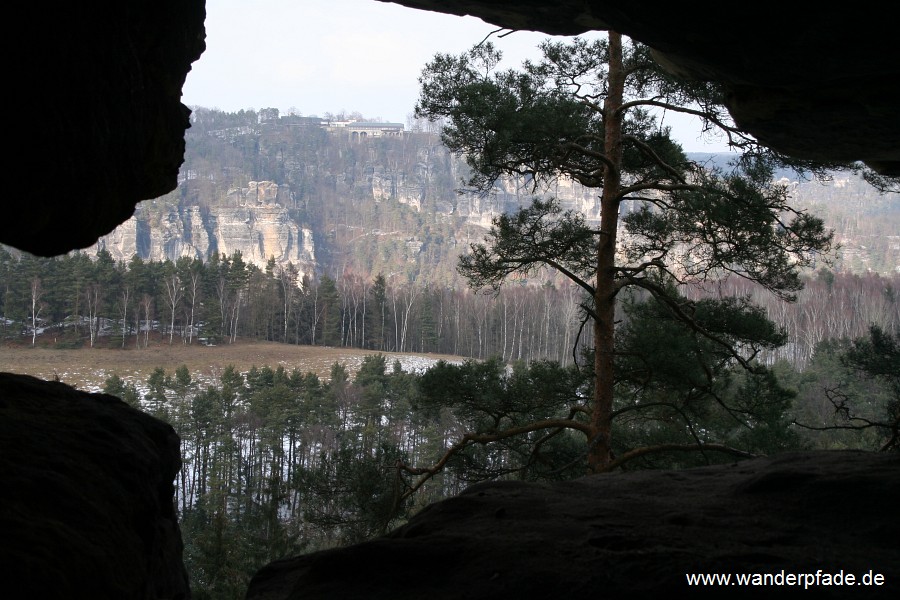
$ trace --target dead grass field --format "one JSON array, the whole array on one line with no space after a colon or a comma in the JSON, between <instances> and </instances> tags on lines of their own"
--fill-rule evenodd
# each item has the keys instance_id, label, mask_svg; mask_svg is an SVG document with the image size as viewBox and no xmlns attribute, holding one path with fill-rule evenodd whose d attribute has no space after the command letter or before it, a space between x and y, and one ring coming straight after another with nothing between
<instances>
[{"instance_id":1,"label":"dead grass field","mask_svg":"<svg viewBox=\"0 0 900 600\"><path fill-rule=\"evenodd\" d=\"M179 365L185 365L196 379L215 379L229 364L242 373L254 366L275 368L281 364L288 371L298 368L302 373L313 372L324 380L328 379L332 365L336 362L343 363L351 373L355 373L364 356L377 353L369 350L310 346L300 346L266 342L244 341L217 346L185 345L175 342L171 346L165 341L151 342L149 348L129 349L94 348L62 349L0 344L0 371L31 375L50 380L56 379L82 390L97 391L107 377L115 374L127 381L144 382L156 367L162 367L171 375ZM437 360L460 361L461 357L426 354L384 352L390 369L395 359L400 360L405 369L426 367Z\"/></svg>"}]
</instances>

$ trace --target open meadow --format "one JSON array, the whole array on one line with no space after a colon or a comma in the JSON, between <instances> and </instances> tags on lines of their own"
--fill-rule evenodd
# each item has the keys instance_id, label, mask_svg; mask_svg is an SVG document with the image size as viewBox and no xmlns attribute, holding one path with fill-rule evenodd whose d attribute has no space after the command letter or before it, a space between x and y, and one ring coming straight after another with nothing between
<instances>
[{"instance_id":1,"label":"open meadow","mask_svg":"<svg viewBox=\"0 0 900 600\"><path fill-rule=\"evenodd\" d=\"M156 367L162 367L170 376L180 365L185 365L195 380L201 382L214 381L226 367L233 366L240 372L245 372L254 366L283 367L289 372L296 368L304 373L313 372L324 380L328 379L332 365L337 362L344 364L352 376L356 372L364 357L379 352L361 349L290 345L281 343L239 340L232 344L209 346L197 344L188 346L177 341L169 346L167 339L159 339L145 348L133 348L84 347L72 349L60 349L49 346L35 346L16 344L0 344L0 371L26 374L49 380L58 380L84 391L100 391L105 380L115 374L127 382L133 382L139 389ZM381 352L386 356L389 370L395 361L399 360L404 371L422 371L441 359L453 362L462 362L463 357L442 355Z\"/></svg>"}]
</instances>

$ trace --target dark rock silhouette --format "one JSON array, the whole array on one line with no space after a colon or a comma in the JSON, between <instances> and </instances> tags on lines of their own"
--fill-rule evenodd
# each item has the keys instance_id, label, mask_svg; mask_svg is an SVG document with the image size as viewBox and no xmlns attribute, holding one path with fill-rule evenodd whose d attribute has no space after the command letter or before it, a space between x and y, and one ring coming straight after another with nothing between
<instances>
[{"instance_id":1,"label":"dark rock silhouette","mask_svg":"<svg viewBox=\"0 0 900 600\"><path fill-rule=\"evenodd\" d=\"M179 439L171 426L131 407L113 396L76 391L63 383L43 381L29 376L1 373L0 378L0 507L0 562L3 572L3 597L10 598L70 599L80 597L100 599L185 599L190 597L187 572L182 561L182 541L173 500L173 480L181 465Z\"/></svg>"},{"instance_id":2,"label":"dark rock silhouette","mask_svg":"<svg viewBox=\"0 0 900 600\"><path fill-rule=\"evenodd\" d=\"M334 599L349 600L547 598L600 597L604 598L731 597L897 598L900 587L900 455L835 451L787 454L730 464L676 471L647 471L590 476L572 481L545 484L510 482L477 484L455 498L431 505L401 528L375 541L272 563L256 574L247 593L247 600ZM738 587L688 587L686 573L825 573L880 574L885 578L882 586Z\"/></svg>"},{"instance_id":3,"label":"dark rock silhouette","mask_svg":"<svg viewBox=\"0 0 900 600\"><path fill-rule=\"evenodd\" d=\"M182 88L191 66L205 49L205 0L95 0L89 3L56 3L52 8L32 3L18 4L9 16L14 32L7 37L12 105L7 132L8 179L0 225L0 242L40 256L53 256L89 246L131 216L137 202L161 196L175 188L184 153L184 133L189 124L189 110L181 102Z\"/></svg>"}]
</instances>

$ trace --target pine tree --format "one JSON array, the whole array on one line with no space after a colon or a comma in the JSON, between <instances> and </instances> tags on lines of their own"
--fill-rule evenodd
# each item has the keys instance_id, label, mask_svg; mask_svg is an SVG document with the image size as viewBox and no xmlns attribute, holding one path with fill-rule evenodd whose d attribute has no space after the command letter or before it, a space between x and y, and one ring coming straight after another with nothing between
<instances>
[{"instance_id":1,"label":"pine tree","mask_svg":"<svg viewBox=\"0 0 900 600\"><path fill-rule=\"evenodd\" d=\"M318 309L320 317L319 338L319 343L328 346L342 346L341 319L341 299L334 280L326 274L321 279L318 285Z\"/></svg>"},{"instance_id":2,"label":"pine tree","mask_svg":"<svg viewBox=\"0 0 900 600\"><path fill-rule=\"evenodd\" d=\"M488 41L459 56L438 54L423 70L416 116L445 121L441 139L450 150L464 156L472 172L466 183L473 189L487 194L505 176L541 193L561 176L598 190L600 218L562 209L558 202L542 193L516 214L496 217L488 237L460 258L459 269L473 287L498 289L509 276L526 276L545 267L555 270L582 288L591 300L581 306L593 324L593 397L586 432L589 469L598 472L611 466L616 376L616 298L629 287L643 290L693 332L730 349L733 361L754 369L735 347L695 318L695 307L685 298L670 294L666 282L699 283L733 275L746 278L788 300L802 287L798 270L830 247L831 239L820 220L788 206L788 189L772 181L774 165L812 166L774 153L758 144L729 119L719 88L711 84L676 80L661 69L646 48L611 30L606 38L591 43L577 38L571 43L545 41L540 62L526 62L520 70L497 71L501 55ZM697 116L706 130L720 131L742 155L729 173L690 162L657 116L664 110Z\"/></svg>"}]
</instances>

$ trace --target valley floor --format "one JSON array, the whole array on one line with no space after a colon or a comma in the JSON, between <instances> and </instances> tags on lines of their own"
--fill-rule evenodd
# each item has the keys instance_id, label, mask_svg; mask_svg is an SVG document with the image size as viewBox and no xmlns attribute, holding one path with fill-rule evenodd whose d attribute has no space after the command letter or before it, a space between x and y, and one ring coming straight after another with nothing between
<instances>
[{"instance_id":1,"label":"valley floor","mask_svg":"<svg viewBox=\"0 0 900 600\"><path fill-rule=\"evenodd\" d=\"M49 380L58 380L85 391L99 391L106 378L114 374L127 381L144 382L156 367L161 367L170 375L181 365L185 365L195 379L215 379L227 366L233 366L240 372L247 372L252 366L277 368L280 364L289 372L296 368L304 373L313 372L325 381L329 378L332 365L337 362L345 364L352 377L365 356L379 353L373 350L311 346L302 346L260 341L243 341L215 346L185 345L177 341L170 345L167 340L157 340L145 348L94 348L62 349L5 344L0 346L0 371L26 374ZM461 363L463 357L428 354L396 353L384 352L390 370L395 360L399 360L405 371L417 371L426 369L440 359Z\"/></svg>"}]
</instances>

